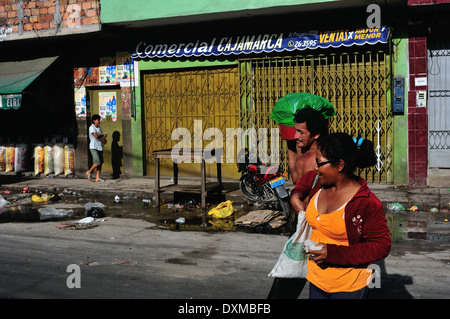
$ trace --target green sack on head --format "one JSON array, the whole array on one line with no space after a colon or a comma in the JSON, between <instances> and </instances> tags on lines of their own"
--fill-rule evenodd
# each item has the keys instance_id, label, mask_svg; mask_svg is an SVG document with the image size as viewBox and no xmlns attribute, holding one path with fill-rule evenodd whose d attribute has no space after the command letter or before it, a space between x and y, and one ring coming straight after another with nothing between
<instances>
[{"instance_id":1,"label":"green sack on head","mask_svg":"<svg viewBox=\"0 0 450 319\"><path fill-rule=\"evenodd\" d=\"M335 110L333 106L328 100L324 98L310 93L303 92L301 93L290 93L283 97L278 100L275 104L272 112L269 117L273 120L281 124L288 126L295 126L294 115L297 110L304 108L308 106L322 113L326 119L330 118L336 114Z\"/></svg>"}]
</instances>

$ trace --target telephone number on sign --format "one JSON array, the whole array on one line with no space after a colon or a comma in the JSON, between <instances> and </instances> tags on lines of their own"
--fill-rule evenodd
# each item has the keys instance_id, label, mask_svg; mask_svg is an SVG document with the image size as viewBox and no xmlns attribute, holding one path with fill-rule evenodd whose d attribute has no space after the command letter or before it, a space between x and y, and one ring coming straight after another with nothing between
<instances>
[{"instance_id":1,"label":"telephone number on sign","mask_svg":"<svg viewBox=\"0 0 450 319\"><path fill-rule=\"evenodd\" d=\"M299 48L314 47L317 45L317 40L310 40L294 41L292 40L288 42L288 45L291 47Z\"/></svg>"}]
</instances>

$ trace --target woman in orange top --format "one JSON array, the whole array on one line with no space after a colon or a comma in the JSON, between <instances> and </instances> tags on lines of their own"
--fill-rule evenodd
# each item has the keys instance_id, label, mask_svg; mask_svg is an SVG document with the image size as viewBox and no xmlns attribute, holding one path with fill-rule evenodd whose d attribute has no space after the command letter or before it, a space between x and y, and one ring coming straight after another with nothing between
<instances>
[{"instance_id":1,"label":"woman in orange top","mask_svg":"<svg viewBox=\"0 0 450 319\"><path fill-rule=\"evenodd\" d=\"M308 195L310 199L306 211L306 219L313 229L310 239L322 245L322 249L310 250L310 257L308 261L308 273L307 278L310 283L310 298L363 298L367 296L369 282L371 274L367 267L370 263L384 258L389 254L391 242L382 204L370 190L367 186L367 182L353 174L356 167L362 168L374 165L376 160L372 142L361 139L356 142L346 133L334 133L319 138L316 160L317 185L310 189ZM293 192L293 197L297 193L302 201L305 197L301 194L302 186L300 180Z\"/></svg>"}]
</instances>

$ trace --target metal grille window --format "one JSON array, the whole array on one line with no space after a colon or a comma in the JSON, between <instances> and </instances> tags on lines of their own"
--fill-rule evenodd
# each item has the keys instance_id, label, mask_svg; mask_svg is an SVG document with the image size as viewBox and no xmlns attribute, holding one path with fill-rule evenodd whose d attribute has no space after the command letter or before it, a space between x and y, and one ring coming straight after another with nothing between
<instances>
[{"instance_id":1,"label":"metal grille window","mask_svg":"<svg viewBox=\"0 0 450 319\"><path fill-rule=\"evenodd\" d=\"M384 52L357 52L351 53L310 55L304 56L240 60L241 116L241 125L245 128L253 127L258 128L271 128L276 126L269 116L276 101L288 93L297 92L308 92L325 97L335 106L337 115L330 120L330 132L345 132L353 136L361 136L374 142L378 159L377 166L357 172L369 182L392 182L392 113L388 102L389 81L390 77L388 57ZM288 164L286 144L283 140L280 152L280 163L286 171Z\"/></svg>"},{"instance_id":2,"label":"metal grille window","mask_svg":"<svg viewBox=\"0 0 450 319\"><path fill-rule=\"evenodd\" d=\"M449 109L450 98L450 42L447 40L440 39L429 42L428 59L428 142L428 164L430 168L450 168L450 107Z\"/></svg>"}]
</instances>

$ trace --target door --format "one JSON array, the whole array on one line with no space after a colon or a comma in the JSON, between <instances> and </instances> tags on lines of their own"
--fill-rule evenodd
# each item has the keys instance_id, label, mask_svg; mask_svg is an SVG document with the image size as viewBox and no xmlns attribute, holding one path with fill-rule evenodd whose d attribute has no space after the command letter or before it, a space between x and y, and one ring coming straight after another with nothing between
<instances>
[{"instance_id":1,"label":"door","mask_svg":"<svg viewBox=\"0 0 450 319\"><path fill-rule=\"evenodd\" d=\"M102 174L111 174L113 178L118 178L122 172L123 147L122 140L122 116L121 89L115 89L103 88L99 89L89 90L91 116L98 113L102 119L100 124L102 131L108 133L107 142L103 150L104 162L102 166Z\"/></svg>"},{"instance_id":2,"label":"door","mask_svg":"<svg viewBox=\"0 0 450 319\"><path fill-rule=\"evenodd\" d=\"M225 155L228 147L234 147L236 153L236 145L226 145L226 131L230 128L234 129L238 127L239 111L239 80L237 67L222 67L218 68L203 68L150 73L143 76L144 90L145 139L146 159L146 174L153 177L155 170L152 152L156 150L169 149L175 146L180 140L172 139L173 132L177 129L187 130L191 136L190 144L192 148L199 146L205 147L212 141L203 139L204 132L209 129L217 129L223 133L223 151ZM183 163L178 166L180 176L200 176L200 165L193 163ZM236 164L224 162L222 166L222 178L239 178ZM160 163L161 175L172 175L172 161L167 159L161 159ZM206 165L206 175L212 177L216 176L216 163Z\"/></svg>"},{"instance_id":3,"label":"door","mask_svg":"<svg viewBox=\"0 0 450 319\"><path fill-rule=\"evenodd\" d=\"M345 132L355 137L360 136L372 140L376 148L377 164L373 167L355 172L369 182L392 182L393 157L392 126L393 117L388 103L389 79L388 56L384 51L368 52L344 52L337 54L323 54L281 58L266 58L241 61L241 100L246 102L241 111L241 122L244 128L253 126L257 128L264 127L270 128L276 126L275 122L270 120L269 116L277 100L289 93L298 92L308 92L327 98L334 106L337 114L330 119L330 132ZM280 163L287 171L288 163L286 144L283 140L283 147L280 151Z\"/></svg>"},{"instance_id":4,"label":"door","mask_svg":"<svg viewBox=\"0 0 450 319\"><path fill-rule=\"evenodd\" d=\"M430 168L450 168L450 41L440 40L442 41L431 41L428 51L428 137L428 163Z\"/></svg>"}]
</instances>

